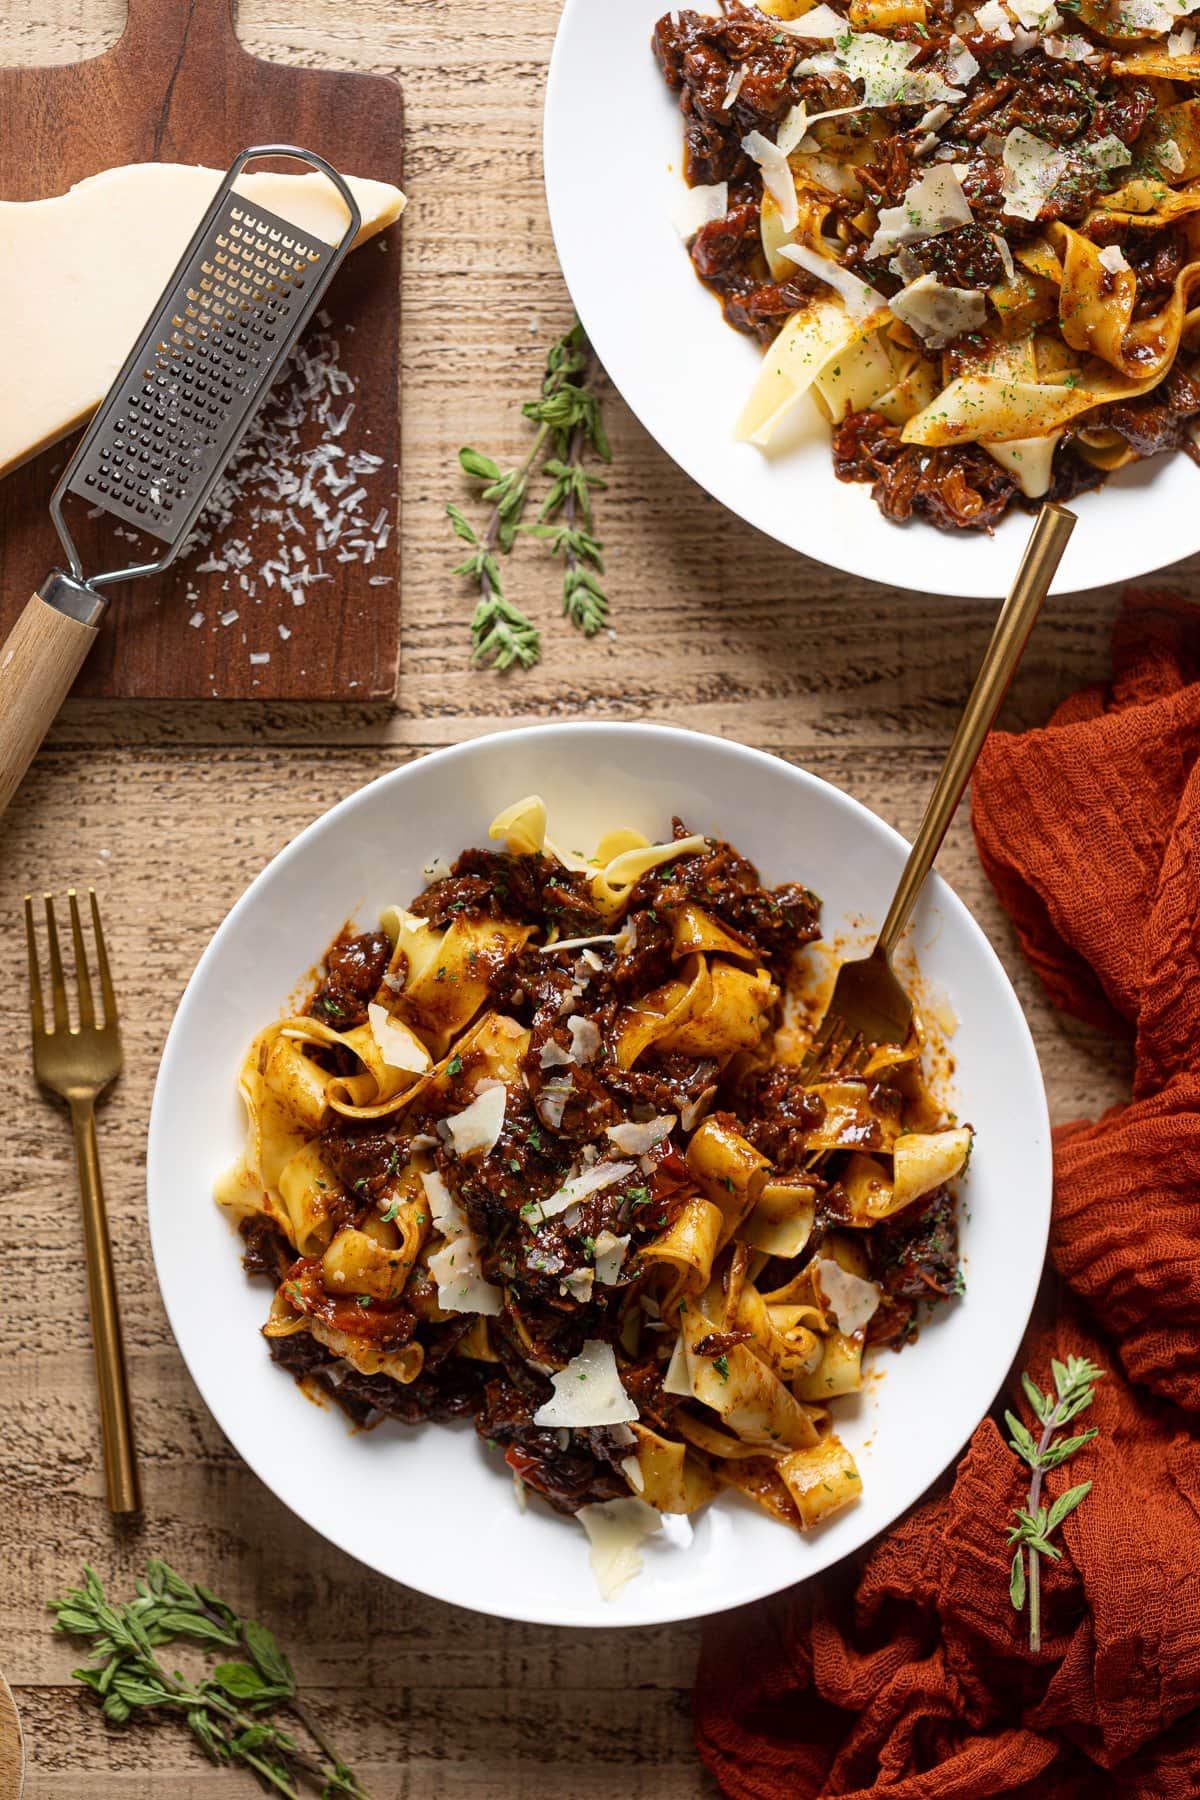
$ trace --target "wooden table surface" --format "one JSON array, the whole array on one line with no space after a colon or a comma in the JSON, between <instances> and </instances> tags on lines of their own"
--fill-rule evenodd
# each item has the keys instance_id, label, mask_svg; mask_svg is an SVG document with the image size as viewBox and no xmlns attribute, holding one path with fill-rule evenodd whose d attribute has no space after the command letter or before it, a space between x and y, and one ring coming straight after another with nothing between
<instances>
[{"instance_id":1,"label":"wooden table surface","mask_svg":"<svg viewBox=\"0 0 1200 1800\"><path fill-rule=\"evenodd\" d=\"M303 63L402 72L408 101L410 208L404 229L404 607L401 679L394 709L90 703L69 706L0 831L0 971L10 994L1 1179L0 1504L5 1577L0 1593L0 1655L22 1711L34 1800L171 1795L178 1800L254 1791L248 1777L211 1770L178 1729L109 1733L69 1679L73 1648L50 1634L43 1606L89 1560L121 1589L152 1550L277 1627L337 1739L380 1800L683 1798L712 1792L691 1750L688 1697L698 1634L693 1626L577 1634L487 1621L382 1583L296 1522L242 1466L201 1404L172 1342L151 1268L143 1201L144 1140L157 1058L181 990L212 930L261 866L317 813L373 776L424 751L501 727L553 718L661 719L775 750L841 785L910 835L987 637L992 606L923 599L853 581L781 550L725 514L667 462L615 398L607 409L616 458L600 521L608 552L615 633L585 643L561 624L553 576L525 557L520 594L547 624L544 661L534 672L502 679L467 665L468 596L456 584L442 506L456 492L453 453L464 440L515 455L524 437L515 402L534 390L544 346L569 320L540 188L540 93L559 8L547 0L244 0L240 31L258 54ZM104 1508L75 1183L65 1120L37 1096L28 1056L19 902L25 888L95 883L104 904L126 1023L127 1074L101 1117L100 1139L120 1274L148 1510L141 1532L116 1534ZM978 870L965 817L959 818L941 864L1003 955L1034 1026L1056 1119L1094 1113L1121 1095L1129 1072L1123 1050L1048 1011ZM1115 591L1050 602L1006 707L1010 725L1040 723L1063 694L1105 671ZM4 0L0 61L55 62L103 50L121 29L123 0ZM1189 564L1171 583L1200 594L1200 570Z\"/></svg>"}]
</instances>

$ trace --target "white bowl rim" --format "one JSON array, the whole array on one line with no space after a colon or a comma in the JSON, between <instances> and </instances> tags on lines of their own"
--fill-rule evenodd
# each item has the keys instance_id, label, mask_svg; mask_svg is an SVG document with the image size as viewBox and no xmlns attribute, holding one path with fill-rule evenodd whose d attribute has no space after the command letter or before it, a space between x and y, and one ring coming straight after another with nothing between
<instances>
[{"instance_id":1,"label":"white bowl rim","mask_svg":"<svg viewBox=\"0 0 1200 1800\"><path fill-rule=\"evenodd\" d=\"M718 735L650 721L559 720L485 734L411 758L361 785L312 820L261 868L227 913L203 951L184 990L165 1041L153 1092L147 1144L147 1208L149 1233L161 1298L181 1357L207 1409L240 1458L277 1499L322 1538L383 1577L451 1605L518 1622L574 1629L638 1629L713 1616L814 1579L857 1551L853 1546L806 1577L762 1580L712 1604L666 1604L650 1619L625 1620L615 1608L611 1617L574 1619L536 1605L475 1603L441 1580L439 1559L429 1559L429 1574L416 1589L359 1549L335 1539L308 1515L301 1495L286 1497L259 1465L254 1446L242 1429L230 1429L210 1395L210 1384L186 1354L163 1274L166 1202L155 1203L155 1192L170 1188L165 1168L160 1178L159 1164L169 1164L169 1151L161 1141L168 1092L184 1038L190 1003L268 875L286 866L310 840L337 819L351 816L379 788L399 785L431 762L446 766L479 752L480 747L562 736L623 735L662 741L717 743L752 771L759 767L782 768L801 785L825 790L850 818L880 832L906 855L910 845L894 827L839 786L784 758ZM1025 1290L1014 1295L1009 1314L1012 1351L1002 1367L993 1359L987 1402L975 1423L967 1427L935 1475L927 1475L899 1497L886 1530L890 1530L958 1458L1000 1391L1033 1310L1049 1238L1052 1167L1049 1114L1036 1046L1012 984L996 952L966 904L935 870L926 883L962 916L982 960L992 965L1019 1039L1027 1050L1040 1107L1038 1119L1029 1121L1029 1135L1043 1146L1039 1185L1044 1193L1043 1226L1029 1246Z\"/></svg>"}]
</instances>

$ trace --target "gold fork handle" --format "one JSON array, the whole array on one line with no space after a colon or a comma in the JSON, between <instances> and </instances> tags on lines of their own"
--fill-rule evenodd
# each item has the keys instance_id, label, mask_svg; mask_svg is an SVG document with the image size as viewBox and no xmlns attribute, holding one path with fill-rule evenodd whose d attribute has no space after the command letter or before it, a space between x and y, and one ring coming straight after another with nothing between
<instances>
[{"instance_id":1,"label":"gold fork handle","mask_svg":"<svg viewBox=\"0 0 1200 1800\"><path fill-rule=\"evenodd\" d=\"M967 785L984 742L1016 670L1075 523L1075 515L1051 501L1042 506L1012 588L998 618L984 658L935 785L879 937L877 948L890 956L900 938Z\"/></svg>"},{"instance_id":2,"label":"gold fork handle","mask_svg":"<svg viewBox=\"0 0 1200 1800\"><path fill-rule=\"evenodd\" d=\"M93 1100L79 1097L70 1103L76 1151L86 1251L89 1300L105 1462L109 1511L118 1515L140 1512L142 1503L128 1391L119 1308L99 1162Z\"/></svg>"}]
</instances>

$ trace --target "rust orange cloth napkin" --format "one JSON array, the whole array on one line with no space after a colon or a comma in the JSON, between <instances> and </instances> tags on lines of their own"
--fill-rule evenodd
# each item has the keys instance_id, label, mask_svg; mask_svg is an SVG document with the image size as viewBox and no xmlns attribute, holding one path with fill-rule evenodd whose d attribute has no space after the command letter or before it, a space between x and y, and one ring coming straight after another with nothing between
<instances>
[{"instance_id":1,"label":"rust orange cloth napkin","mask_svg":"<svg viewBox=\"0 0 1200 1800\"><path fill-rule=\"evenodd\" d=\"M1062 1562L1043 1561L1043 1651L1030 1654L1027 1617L1011 1610L1006 1525L1029 1479L991 1418L981 1424L952 1478L857 1561L775 1600L712 1620L706 1631L694 1699L696 1744L724 1791L740 1800L994 1800L1195 1800L1200 1794L1200 769L1200 611L1167 594L1128 595L1114 635L1114 680L1069 699L1045 730L990 738L974 780L974 822L980 854L1028 957L1061 1009L1136 1036L1136 1079L1130 1104L1056 1133L1054 1214L1050 1250L1058 1296L1028 1337L1022 1360L1046 1388L1051 1356L1087 1355L1107 1369L1085 1421L1101 1433L1047 1483L1051 1493L1090 1477L1093 1491L1061 1527Z\"/></svg>"}]
</instances>

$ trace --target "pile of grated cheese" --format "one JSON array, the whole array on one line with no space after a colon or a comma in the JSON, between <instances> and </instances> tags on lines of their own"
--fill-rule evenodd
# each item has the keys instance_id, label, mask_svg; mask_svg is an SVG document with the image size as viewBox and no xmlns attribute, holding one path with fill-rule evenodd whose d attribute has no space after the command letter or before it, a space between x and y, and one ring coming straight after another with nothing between
<instances>
[{"instance_id":1,"label":"pile of grated cheese","mask_svg":"<svg viewBox=\"0 0 1200 1800\"><path fill-rule=\"evenodd\" d=\"M359 564L367 571L366 584L374 588L389 585L392 577L370 568L388 545L393 528L394 460L355 445L351 427L356 408L354 379L341 362L340 346L327 313L320 312L315 326L293 350L286 372L254 422L183 550L195 575L222 575L220 594L230 596L212 622L224 630L245 619L246 603L261 606L267 596L283 595L301 608L329 582L334 564ZM254 667L270 662L270 651L255 650L248 657ZM188 621L196 630L208 623L208 615L198 608ZM276 627L280 644L291 640L292 630L282 622ZM199 591L189 582L186 597L197 601Z\"/></svg>"}]
</instances>

